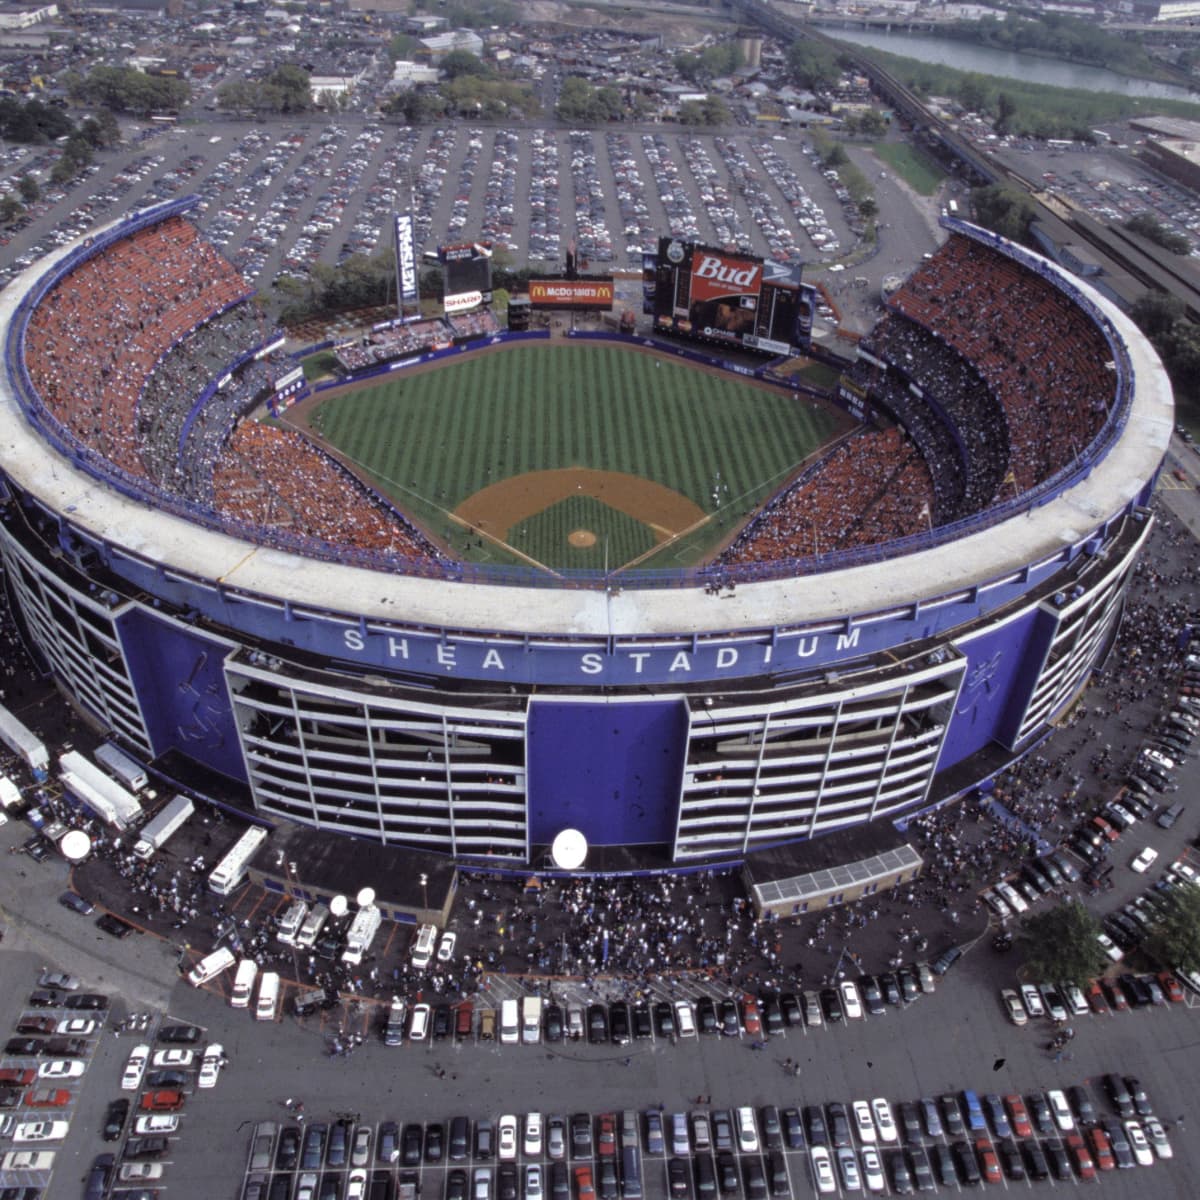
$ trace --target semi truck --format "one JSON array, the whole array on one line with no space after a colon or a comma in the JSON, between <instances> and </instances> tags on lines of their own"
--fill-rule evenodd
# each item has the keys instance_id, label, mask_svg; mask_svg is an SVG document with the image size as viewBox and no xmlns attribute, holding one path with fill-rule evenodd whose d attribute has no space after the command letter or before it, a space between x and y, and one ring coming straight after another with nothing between
<instances>
[{"instance_id":1,"label":"semi truck","mask_svg":"<svg viewBox=\"0 0 1200 1200\"><path fill-rule=\"evenodd\" d=\"M134 847L134 855L143 860L148 860L185 824L194 811L193 801L186 796L176 796L165 805L142 829L138 840Z\"/></svg>"}]
</instances>

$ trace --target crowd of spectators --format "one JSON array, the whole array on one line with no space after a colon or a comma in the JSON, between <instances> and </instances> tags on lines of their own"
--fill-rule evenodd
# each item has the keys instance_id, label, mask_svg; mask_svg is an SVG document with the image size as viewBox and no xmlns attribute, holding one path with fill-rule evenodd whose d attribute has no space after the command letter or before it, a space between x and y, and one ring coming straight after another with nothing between
<instances>
[{"instance_id":1,"label":"crowd of spectators","mask_svg":"<svg viewBox=\"0 0 1200 1200\"><path fill-rule=\"evenodd\" d=\"M447 322L455 339L466 339L489 336L500 332L500 326L491 308L481 308L474 311L447 316Z\"/></svg>"},{"instance_id":2,"label":"crowd of spectators","mask_svg":"<svg viewBox=\"0 0 1200 1200\"><path fill-rule=\"evenodd\" d=\"M334 545L345 544L358 548L410 557L423 557L431 553L431 547L376 496L299 432L244 419L238 424L216 464L213 477L215 505L220 512L240 522L279 529Z\"/></svg>"},{"instance_id":3,"label":"crowd of spectators","mask_svg":"<svg viewBox=\"0 0 1200 1200\"><path fill-rule=\"evenodd\" d=\"M145 477L137 429L138 403L145 379L171 347L216 313L246 297L249 289L231 265L201 239L194 225L176 216L116 242L81 265L45 296L30 318L25 341L26 366L46 408L71 437L103 454L109 461L134 476Z\"/></svg>"},{"instance_id":4,"label":"crowd of spectators","mask_svg":"<svg viewBox=\"0 0 1200 1200\"><path fill-rule=\"evenodd\" d=\"M249 289L233 268L183 218L170 218L105 247L49 292L30 318L25 347L27 368L45 406L71 438L97 452L124 473L245 526L257 526L269 541L272 530L338 547L424 558L435 551L396 511L302 435L246 419L247 411L267 392L281 368L277 361L248 359L249 352L267 340L255 310L243 303ZM447 325L439 321L407 326L400 333L422 339L437 330L448 339Z\"/></svg>"},{"instance_id":5,"label":"crowd of spectators","mask_svg":"<svg viewBox=\"0 0 1200 1200\"><path fill-rule=\"evenodd\" d=\"M896 428L881 431L862 429L842 441L752 522L721 557L724 564L773 561L790 558L803 558L849 547L878 544L921 531L931 521L933 486L929 469L917 448Z\"/></svg>"},{"instance_id":6,"label":"crowd of spectators","mask_svg":"<svg viewBox=\"0 0 1200 1200\"><path fill-rule=\"evenodd\" d=\"M961 235L953 235L931 259L923 262L889 301L891 308L936 333L974 366L1003 407L1008 429L1009 469L1017 491L1026 491L1071 462L1096 436L1116 395L1116 377L1107 366L1112 356L1103 334L1074 302L1048 280L988 246Z\"/></svg>"},{"instance_id":7,"label":"crowd of spectators","mask_svg":"<svg viewBox=\"0 0 1200 1200\"><path fill-rule=\"evenodd\" d=\"M453 335L447 323L441 317L413 322L372 333L358 341L335 348L335 355L342 368L349 373L360 371L371 366L385 363L406 355L426 352L452 343Z\"/></svg>"}]
</instances>

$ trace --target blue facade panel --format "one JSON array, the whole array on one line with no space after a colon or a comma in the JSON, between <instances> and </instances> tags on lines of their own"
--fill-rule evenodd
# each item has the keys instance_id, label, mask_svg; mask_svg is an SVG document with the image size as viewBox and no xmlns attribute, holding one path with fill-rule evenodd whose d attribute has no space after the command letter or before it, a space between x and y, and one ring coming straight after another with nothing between
<instances>
[{"instance_id":1,"label":"blue facade panel","mask_svg":"<svg viewBox=\"0 0 1200 1200\"><path fill-rule=\"evenodd\" d=\"M160 619L144 609L135 607L117 617L117 629L138 695L155 756L173 749L238 782L248 783L224 678L223 664L228 648L180 625Z\"/></svg>"},{"instance_id":2,"label":"blue facade panel","mask_svg":"<svg viewBox=\"0 0 1200 1200\"><path fill-rule=\"evenodd\" d=\"M564 828L578 828L593 845L628 845L669 843L673 840L687 739L688 715L683 700L632 702L567 703L535 699L530 705L527 728L527 780L530 842L547 845Z\"/></svg>"}]
</instances>

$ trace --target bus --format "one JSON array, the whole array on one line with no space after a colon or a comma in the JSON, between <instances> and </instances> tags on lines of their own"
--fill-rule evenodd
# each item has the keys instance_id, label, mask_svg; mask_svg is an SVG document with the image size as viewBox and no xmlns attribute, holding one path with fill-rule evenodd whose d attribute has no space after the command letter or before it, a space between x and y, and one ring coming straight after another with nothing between
<instances>
[{"instance_id":1,"label":"bus","mask_svg":"<svg viewBox=\"0 0 1200 1200\"><path fill-rule=\"evenodd\" d=\"M250 862L268 835L268 831L260 826L251 826L245 830L237 842L225 855L208 877L208 889L218 895L228 896L242 884Z\"/></svg>"}]
</instances>

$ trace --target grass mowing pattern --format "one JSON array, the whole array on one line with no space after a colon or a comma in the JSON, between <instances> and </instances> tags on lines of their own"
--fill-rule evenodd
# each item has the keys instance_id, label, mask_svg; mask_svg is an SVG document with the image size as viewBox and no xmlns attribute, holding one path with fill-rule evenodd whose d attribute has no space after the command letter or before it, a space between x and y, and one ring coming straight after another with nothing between
<instances>
[{"instance_id":1,"label":"grass mowing pattern","mask_svg":"<svg viewBox=\"0 0 1200 1200\"><path fill-rule=\"evenodd\" d=\"M518 550L542 563L597 570L627 562L651 549L656 541L649 527L589 496L571 496L534 515L509 532L509 543ZM596 534L597 541L590 547L571 546L567 536L575 530L587 530Z\"/></svg>"},{"instance_id":2,"label":"grass mowing pattern","mask_svg":"<svg viewBox=\"0 0 1200 1200\"><path fill-rule=\"evenodd\" d=\"M465 558L497 560L496 550L471 546L447 513L476 491L500 480L535 470L579 466L637 474L679 491L710 513L719 472L722 505L743 515L777 489L792 470L836 431L838 417L809 402L769 391L729 375L712 373L621 347L575 344L560 347L526 346L470 355L435 370L411 374L401 371L324 401L313 415L313 426L381 491ZM698 546L690 562L697 562L705 551ZM607 529L594 530L602 541Z\"/></svg>"}]
</instances>

